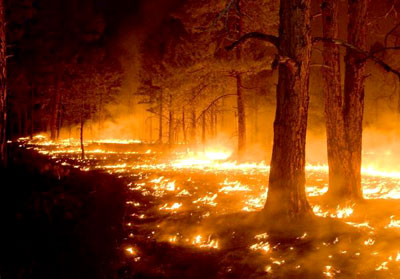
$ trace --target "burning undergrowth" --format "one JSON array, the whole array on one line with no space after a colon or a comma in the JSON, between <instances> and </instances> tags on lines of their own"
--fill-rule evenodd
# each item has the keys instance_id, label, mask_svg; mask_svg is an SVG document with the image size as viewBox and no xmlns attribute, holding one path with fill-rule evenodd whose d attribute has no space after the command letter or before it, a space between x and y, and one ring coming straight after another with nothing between
<instances>
[{"instance_id":1,"label":"burning undergrowth","mask_svg":"<svg viewBox=\"0 0 400 279\"><path fill-rule=\"evenodd\" d=\"M400 201L400 174L372 168L364 169L363 182L365 201L357 204L344 204L332 207L325 202L323 195L327 190L327 166L308 165L306 190L316 218L310 226L300 227L291 237L271 234L261 223L258 212L263 208L267 195L269 166L264 163L238 163L229 159L228 152L210 149L200 153L182 150L173 153L161 148L141 143L110 141L92 143L87 146L87 159L81 161L78 148L70 143L53 144L42 139L35 142L20 141L21 145L52 157L57 163L86 171L101 170L118 177L125 183L128 190L125 209L125 240L120 249L125 255L121 276L131 276L138 278L260 278L266 277L277 278L396 278L400 265Z\"/></svg>"}]
</instances>

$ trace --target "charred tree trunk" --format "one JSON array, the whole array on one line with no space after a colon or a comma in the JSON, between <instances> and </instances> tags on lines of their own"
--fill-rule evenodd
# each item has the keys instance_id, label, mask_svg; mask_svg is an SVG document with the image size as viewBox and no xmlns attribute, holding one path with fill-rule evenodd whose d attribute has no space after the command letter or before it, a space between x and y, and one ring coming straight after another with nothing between
<instances>
[{"instance_id":1,"label":"charred tree trunk","mask_svg":"<svg viewBox=\"0 0 400 279\"><path fill-rule=\"evenodd\" d=\"M159 128L158 143L161 144L163 143L163 109L163 96L162 92L160 92L159 101Z\"/></svg>"},{"instance_id":2,"label":"charred tree trunk","mask_svg":"<svg viewBox=\"0 0 400 279\"><path fill-rule=\"evenodd\" d=\"M279 43L279 76L277 88L277 106L274 124L274 140L269 182L268 196L264 209L265 215L272 220L289 221L312 215L312 211L306 197L305 188L305 150L309 95L309 81L311 50L310 5L312 0L281 0L280 12Z\"/></svg>"},{"instance_id":3,"label":"charred tree trunk","mask_svg":"<svg viewBox=\"0 0 400 279\"><path fill-rule=\"evenodd\" d=\"M235 77L236 77L237 102L238 122L238 154L240 158L243 154L245 150L246 146L246 122L245 111L244 98L242 90L242 81L241 74L237 73Z\"/></svg>"},{"instance_id":4,"label":"charred tree trunk","mask_svg":"<svg viewBox=\"0 0 400 279\"><path fill-rule=\"evenodd\" d=\"M347 179L346 174L346 170L349 159L346 152L346 145L344 131L344 122L343 113L344 101L341 86L340 55L339 46L331 43L325 42L323 47L323 60L324 66L322 69L324 85L325 111L327 139L327 145L329 172L329 195L336 195L342 189L346 188ZM323 36L327 38L338 38L338 0L324 0L321 6L322 10L323 30Z\"/></svg>"},{"instance_id":5,"label":"charred tree trunk","mask_svg":"<svg viewBox=\"0 0 400 279\"><path fill-rule=\"evenodd\" d=\"M346 143L345 150L345 156L343 159L345 166L345 175L346 183L340 188L331 190L333 194L342 197L352 199L362 199L361 178L361 163L362 141L362 127L364 108L365 57L361 54L347 47L345 59L345 73L344 106L343 112L344 122L344 134ZM348 0L349 21L348 26L348 43L353 45L361 49L366 49L366 42L367 12L368 0Z\"/></svg>"},{"instance_id":6,"label":"charred tree trunk","mask_svg":"<svg viewBox=\"0 0 400 279\"><path fill-rule=\"evenodd\" d=\"M83 136L84 124L84 120L82 115L80 123L80 138L81 154L81 159L84 160L85 158L84 141Z\"/></svg>"},{"instance_id":7,"label":"charred tree trunk","mask_svg":"<svg viewBox=\"0 0 400 279\"><path fill-rule=\"evenodd\" d=\"M187 141L186 125L185 114L185 109L183 106L182 111L182 127L183 137L183 141L186 145Z\"/></svg>"},{"instance_id":8,"label":"charred tree trunk","mask_svg":"<svg viewBox=\"0 0 400 279\"><path fill-rule=\"evenodd\" d=\"M170 95L169 98L169 120L168 125L169 123L168 130L168 144L170 145L174 143L174 113L172 107L172 95Z\"/></svg>"},{"instance_id":9,"label":"charred tree trunk","mask_svg":"<svg viewBox=\"0 0 400 279\"><path fill-rule=\"evenodd\" d=\"M196 132L197 128L196 113L196 108L193 104L191 107L191 144L194 145L196 144L196 136L197 138Z\"/></svg>"},{"instance_id":10,"label":"charred tree trunk","mask_svg":"<svg viewBox=\"0 0 400 279\"><path fill-rule=\"evenodd\" d=\"M213 134L214 132L214 137L217 137L218 133L218 110L217 105L215 105L214 116L214 129Z\"/></svg>"},{"instance_id":11,"label":"charred tree trunk","mask_svg":"<svg viewBox=\"0 0 400 279\"><path fill-rule=\"evenodd\" d=\"M0 164L6 165L6 139L7 133L6 135L7 119L7 101L6 80L7 76L6 75L6 33L5 12L4 1L0 0Z\"/></svg>"},{"instance_id":12,"label":"charred tree trunk","mask_svg":"<svg viewBox=\"0 0 400 279\"><path fill-rule=\"evenodd\" d=\"M202 118L202 143L203 149L204 151L206 140L206 117L205 113L203 113Z\"/></svg>"},{"instance_id":13,"label":"charred tree trunk","mask_svg":"<svg viewBox=\"0 0 400 279\"><path fill-rule=\"evenodd\" d=\"M57 78L56 82L56 86L54 94L53 104L51 114L50 124L51 138L53 141L57 139L57 129L59 112L59 108L61 100L61 78L59 74L56 78Z\"/></svg>"}]
</instances>

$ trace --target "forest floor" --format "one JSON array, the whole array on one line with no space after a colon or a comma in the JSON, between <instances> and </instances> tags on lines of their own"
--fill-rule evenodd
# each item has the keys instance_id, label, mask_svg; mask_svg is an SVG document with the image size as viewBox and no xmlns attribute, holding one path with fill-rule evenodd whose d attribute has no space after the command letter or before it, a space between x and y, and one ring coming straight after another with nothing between
<instances>
[{"instance_id":1,"label":"forest floor","mask_svg":"<svg viewBox=\"0 0 400 279\"><path fill-rule=\"evenodd\" d=\"M221 158L217 160L176 152L173 158L157 147L134 144L92 144L87 147L87 160L79 160L79 149L71 146L21 142L19 147L12 148L9 169L1 176L11 178L1 190L1 211L4 227L2 241L0 273L4 278L390 278L400 278L400 177L382 174L364 175L363 181L365 201L358 204L344 204L332 207L324 203L323 195L327 186L327 172L322 166L307 167L307 189L308 197L316 217L312 226L305 226L289 236L271 234L259 221L258 214L266 199L269 167L262 163L234 163Z\"/></svg>"}]
</instances>

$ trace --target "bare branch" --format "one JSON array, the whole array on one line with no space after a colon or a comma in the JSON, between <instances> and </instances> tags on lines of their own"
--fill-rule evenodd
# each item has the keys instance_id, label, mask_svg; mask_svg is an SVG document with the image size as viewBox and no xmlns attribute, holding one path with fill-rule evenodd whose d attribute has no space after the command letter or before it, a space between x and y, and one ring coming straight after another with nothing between
<instances>
[{"instance_id":1,"label":"bare branch","mask_svg":"<svg viewBox=\"0 0 400 279\"><path fill-rule=\"evenodd\" d=\"M215 104L221 99L229 96L236 96L236 94L224 94L226 95L222 95L213 100L199 115L196 120L196 122L200 120L203 115Z\"/></svg>"},{"instance_id":2,"label":"bare branch","mask_svg":"<svg viewBox=\"0 0 400 279\"><path fill-rule=\"evenodd\" d=\"M394 74L398 76L398 77L400 81L400 71L394 69L383 61L372 54L355 46L348 43L342 40L329 38L319 37L314 37L313 39L313 43L322 42L330 43L342 46L348 49L350 49L361 54L365 56L364 59L367 60L371 60L373 61L382 67L385 71L394 73Z\"/></svg>"},{"instance_id":3,"label":"bare branch","mask_svg":"<svg viewBox=\"0 0 400 279\"><path fill-rule=\"evenodd\" d=\"M384 41L384 45L387 46L387 41L390 35L400 26L400 22L396 24L385 36Z\"/></svg>"},{"instance_id":4,"label":"bare branch","mask_svg":"<svg viewBox=\"0 0 400 279\"><path fill-rule=\"evenodd\" d=\"M386 47L370 52L370 55L375 55L375 54L389 50L400 50L400 46L394 46L392 47Z\"/></svg>"},{"instance_id":5,"label":"bare branch","mask_svg":"<svg viewBox=\"0 0 400 279\"><path fill-rule=\"evenodd\" d=\"M233 49L237 46L241 44L250 39L256 39L268 42L275 46L278 50L279 48L279 40L277 36L266 34L258 32L250 32L252 33L248 33L242 36L237 40L230 45L224 48L229 51Z\"/></svg>"}]
</instances>

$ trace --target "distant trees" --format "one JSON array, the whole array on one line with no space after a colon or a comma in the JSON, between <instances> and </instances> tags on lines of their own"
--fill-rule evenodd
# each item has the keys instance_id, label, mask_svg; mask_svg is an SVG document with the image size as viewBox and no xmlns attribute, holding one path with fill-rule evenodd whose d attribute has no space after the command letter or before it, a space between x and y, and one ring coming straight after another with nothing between
<instances>
[{"instance_id":1,"label":"distant trees","mask_svg":"<svg viewBox=\"0 0 400 279\"><path fill-rule=\"evenodd\" d=\"M116 96L121 88L122 77L122 73L118 63L114 63L103 51L90 48L81 56L77 57L75 63L72 63L66 71L64 99L59 103L62 107L62 114L59 116L65 127L73 127L78 126L80 130L81 154L82 160L85 156L84 149L84 131L85 123L91 121L98 124L100 130L102 124L107 118L105 107L112 102L114 102Z\"/></svg>"},{"instance_id":2,"label":"distant trees","mask_svg":"<svg viewBox=\"0 0 400 279\"><path fill-rule=\"evenodd\" d=\"M120 88L122 74L117 57L111 55L109 46L105 44L104 35L106 24L102 14L98 13L97 8L92 2L73 0L65 2L44 0L33 3L28 0L17 4L13 1L7 1L10 18L9 29L11 59L8 71L13 78L9 84L10 98L9 114L13 116L7 121L10 128L10 137L31 135L37 132L49 132L51 139L56 141L62 127L68 128L72 125L81 126L81 122L76 119L82 119L84 124L88 121L99 123L104 122L109 116L106 108ZM85 105L76 104L85 101Z\"/></svg>"},{"instance_id":3,"label":"distant trees","mask_svg":"<svg viewBox=\"0 0 400 279\"><path fill-rule=\"evenodd\" d=\"M236 132L238 153L243 153L246 145L246 109L248 105L246 101L246 84L251 77L271 66L266 56L272 57L270 47L258 45L257 51L251 51L250 45L245 45L232 52L226 52L224 47L240 37L243 32L253 29L269 28L277 24L274 7L268 0L261 3L250 1L243 3L233 1L226 3L211 0L206 2L188 1L168 18L157 33L149 35L143 46L141 85L137 94L142 96L139 102L148 104L148 110L158 118L159 136L157 141L162 142L162 133L168 129L168 142L173 143L179 136L182 142L194 144L199 141L205 142L216 137L228 110L226 104L231 105L236 119ZM253 19L269 15L270 20L261 24ZM220 107L223 102L226 107ZM264 92L270 91L266 87Z\"/></svg>"}]
</instances>

